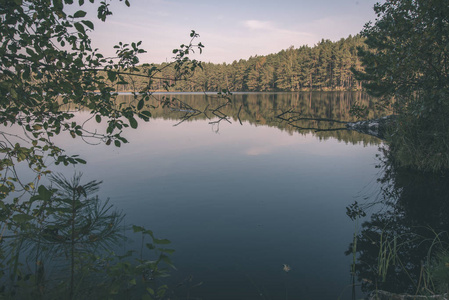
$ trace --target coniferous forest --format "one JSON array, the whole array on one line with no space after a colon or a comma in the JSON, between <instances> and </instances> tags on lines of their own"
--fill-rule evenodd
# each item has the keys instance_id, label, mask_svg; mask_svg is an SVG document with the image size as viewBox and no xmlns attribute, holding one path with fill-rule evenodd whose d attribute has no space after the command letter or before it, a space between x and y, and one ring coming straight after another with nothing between
<instances>
[{"instance_id":1,"label":"coniferous forest","mask_svg":"<svg viewBox=\"0 0 449 300\"><path fill-rule=\"evenodd\" d=\"M198 68L184 80L170 80L170 78L177 78L176 71L172 65L165 64L148 66L161 69L160 79L154 79L152 85L154 90L166 90L167 85L170 91L188 92L209 91L220 91L224 89L236 92L250 92L287 91L291 92L302 91L352 91L361 89L361 83L355 79L350 69L361 70L361 63L357 55L357 47L365 47L363 36L356 35L334 42L323 39L313 47L305 46L298 48L291 47L278 53L265 56L256 56L226 64L203 63L202 68ZM117 86L118 91L123 92L146 86L136 78L132 83Z\"/></svg>"},{"instance_id":2,"label":"coniferous forest","mask_svg":"<svg viewBox=\"0 0 449 300\"><path fill-rule=\"evenodd\" d=\"M171 63L142 64L138 58L143 54L142 41L115 45L115 56L105 56L93 47L91 9L96 8L98 21L104 22L113 13L107 0L0 0L0 213L0 299L262 299L348 299L373 298L377 299L446 298L449 285L449 0L385 0L373 5L377 20L366 24L360 34L335 41L322 39L314 45L289 48L273 54L220 64L202 63L189 57L192 52L202 52L203 46L193 29L187 43L172 51ZM103 179L112 198L103 201L97 194ZM371 135L378 128L383 126L384 142ZM82 181L81 170L100 180ZM368 128L361 137L356 123ZM120 0L125 6L131 6L130 0Z\"/></svg>"}]
</instances>

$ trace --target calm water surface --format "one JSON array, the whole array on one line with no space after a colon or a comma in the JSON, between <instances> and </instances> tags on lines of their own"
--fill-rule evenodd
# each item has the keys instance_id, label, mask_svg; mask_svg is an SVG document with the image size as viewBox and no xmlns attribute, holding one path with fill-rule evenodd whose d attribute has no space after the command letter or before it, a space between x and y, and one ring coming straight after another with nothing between
<instances>
[{"instance_id":1,"label":"calm water surface","mask_svg":"<svg viewBox=\"0 0 449 300\"><path fill-rule=\"evenodd\" d=\"M234 117L217 124L209 124L217 118L193 118L179 124L179 116L155 116L149 123L139 122L138 130L129 130L125 134L130 143L118 148L103 145L87 146L81 141L66 140L68 153L81 155L89 163L76 169L84 173L85 180L103 180L100 197L109 197L114 205L126 213L126 222L144 226L154 231L157 237L170 239L176 252L172 257L177 270L173 271L169 282L173 285L192 275L192 284L203 282L200 286L188 290L180 289L177 296L201 299L336 299L341 295L343 300L351 297L350 257L344 254L353 238L354 224L346 215L346 206L367 195L375 195L379 188L376 182L379 171L375 167L379 141L355 133L341 132L316 134L310 131L298 131L269 116L264 116L262 112L302 105L316 113L322 110L325 116L346 118L347 104L351 99L342 98L327 100L334 108L324 107L315 109L315 101L305 102L300 99L294 104L291 96L266 96L269 100L253 95L246 99L238 97L233 104ZM283 270L283 263L292 267L288 273ZM242 125L234 115L242 107L239 117ZM189 95L191 99L205 96ZM87 116L81 112L79 119Z\"/></svg>"}]
</instances>

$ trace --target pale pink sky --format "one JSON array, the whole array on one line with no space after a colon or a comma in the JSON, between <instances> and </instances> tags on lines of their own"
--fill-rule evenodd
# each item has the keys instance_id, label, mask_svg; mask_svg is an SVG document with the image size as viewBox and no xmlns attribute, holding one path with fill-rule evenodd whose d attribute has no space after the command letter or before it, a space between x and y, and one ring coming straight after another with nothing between
<instances>
[{"instance_id":1,"label":"pale pink sky","mask_svg":"<svg viewBox=\"0 0 449 300\"><path fill-rule=\"evenodd\" d=\"M112 47L120 41L127 42L142 41L142 47L149 52L141 56L141 61L158 63L171 60L172 50L181 44L189 42L189 34L192 29L200 34L200 40L205 46L203 54L197 58L205 62L228 63L241 58L246 59L252 56L276 53L291 46L298 47L305 45L312 46L323 38L335 41L360 32L366 22L374 20L375 16L373 9L376 0L283 0L274 1L254 0L229 0L225 1L205 0L132 0L129 9L123 2L115 1L110 3L113 14L106 22L96 21L92 38L96 47L106 54L113 54ZM88 9L88 18L95 19L95 11Z\"/></svg>"}]
</instances>

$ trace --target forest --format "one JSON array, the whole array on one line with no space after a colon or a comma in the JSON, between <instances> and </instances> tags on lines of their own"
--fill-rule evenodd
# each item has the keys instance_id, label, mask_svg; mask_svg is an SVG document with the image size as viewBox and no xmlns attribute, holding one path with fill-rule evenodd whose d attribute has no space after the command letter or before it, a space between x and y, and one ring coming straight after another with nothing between
<instances>
[{"instance_id":1,"label":"forest","mask_svg":"<svg viewBox=\"0 0 449 300\"><path fill-rule=\"evenodd\" d=\"M248 59L241 59L230 64L202 63L200 68L180 78L172 64L167 64L140 66L143 75L149 68L156 68L161 71L158 79L154 79L152 86L154 91L167 91L187 92L210 91L216 92L224 89L235 92L246 92L287 91L291 92L302 91L350 91L361 90L361 82L355 79L352 69L361 70L362 65L358 55L358 47L365 47L363 36L357 35L341 39L335 42L323 39L313 47L305 46L298 48L291 47L274 54L263 56L255 56ZM143 77L132 79L117 85L116 89L121 92L144 88L146 84Z\"/></svg>"},{"instance_id":2,"label":"forest","mask_svg":"<svg viewBox=\"0 0 449 300\"><path fill-rule=\"evenodd\" d=\"M375 5L376 21L367 23L360 34L335 41L323 39L313 46L290 47L277 53L222 64L204 63L189 58L192 52L201 52L203 46L193 29L189 39L172 52L172 61L160 64L142 64L138 57L145 52L140 41L115 45L113 58L94 47L90 35L94 28L87 6L93 4L97 9L97 19L103 22L113 14L106 0L0 0L0 219L0 299L124 299L138 295L143 299L172 299L180 284L170 288L163 280L174 268L171 257L175 250L167 239L157 237L146 225L159 229L181 220L179 231L196 250L206 262L207 255L218 254L212 264L202 267L187 259L196 270L207 269L233 275L246 272L223 269L232 248L244 253L244 242L253 238L236 238L239 232L260 233L261 243L246 256L252 259L255 252L275 253L266 248L266 236L285 237L285 243L275 243L276 250L284 248L299 259L289 275L289 261L277 261L277 272L260 272L259 264L250 269L264 277L269 273L293 277L302 274L301 281L311 277L304 265L310 262L313 269L320 270L318 262L326 264L323 274L335 273L342 257L327 262L328 254L316 258L296 251L311 246L314 254L334 247L304 242L306 237L316 237L325 242L321 234L301 233L300 229L310 230L326 223L341 231L340 224L326 214L331 210L343 215L345 197L336 197L338 188L349 189L358 175L359 159L350 149L340 156L336 144L379 145L383 148L376 166L383 175L374 182L382 185L378 194L368 193L377 202L370 203L363 193L355 195L367 204L360 208L356 201L345 209L355 225L345 239L352 241L346 253L354 258L351 267L352 289L359 285L364 293L384 289L396 293L443 294L449 291L447 222L449 146L449 6L446 0L386 0ZM116 168L117 187L127 193L122 203L127 206L137 203L141 217L131 221L153 222L160 216L159 222L131 225L124 223L124 215L96 195L101 181L81 181L81 173L75 172L71 178L55 172L63 166L82 169L87 162L71 140L76 139L93 147L110 146L123 153L130 129L143 128L143 123L158 118L174 118L178 123L200 119L208 121L208 141L219 136L220 124L249 122L244 129L260 126L275 128L290 134L315 132L318 140L337 139L330 150L333 161L320 168L307 164L292 164L308 153L288 150L293 156L277 155L287 168L276 173L269 156L245 157L250 167L243 168L244 181L232 176L238 173L228 162L223 168L214 162L229 158L231 151L221 156L198 143L193 156L163 150L167 163L160 172L155 166L161 161L149 152L157 143L145 147L141 155L128 155L140 160L137 166L125 163L126 154L108 161L99 156L99 161ZM260 220L274 220L273 229L284 220L313 221L301 224L287 223L278 233L255 222L246 228L249 218L224 219L223 226L207 225L212 234L201 240L192 228L207 227L195 217L190 229L183 216L194 217L187 209L205 216L227 215L221 204L236 204L228 212L244 212L247 199L258 201L246 205L247 215L256 215L259 206L270 214ZM382 143L370 136L359 139L343 125L354 117L352 112L368 120L377 120L381 115L374 109L386 109L394 113L386 138ZM180 191L161 205L174 209L158 215L147 198ZM192 95L187 93L177 98L161 92L207 92L205 102L188 101ZM216 253L209 248L224 231L232 239ZM172 160L180 162L198 162L198 172L191 176ZM289 196L283 191L307 182L318 194L299 189ZM301 219L297 213L307 211L309 203L319 204L317 217L310 214ZM272 190L275 185L280 191L263 203L261 186ZM274 175L264 182L255 180L251 189L244 185L247 178L252 179L261 175ZM195 285L191 276L179 281L188 289L202 285L203 281ZM146 189L139 197L124 178ZM196 209L216 201L221 205L204 212ZM320 202L320 191L331 191L329 202ZM224 190L240 191L239 185L245 187L239 196L220 192ZM179 184L195 180L190 193ZM340 164L344 155L356 168L345 171L349 163ZM382 204L388 205L380 213L366 214ZM410 284L398 284L397 278L403 273ZM166 176L165 166L171 166L176 176ZM168 201L193 197L183 205ZM154 177L144 177L150 169L160 173ZM201 156L207 152L212 154L210 164ZM260 261L264 263L281 257L277 254ZM325 177L333 168L338 172L326 181ZM349 178L342 184L334 184L335 179ZM225 289L231 291L235 288L226 280ZM325 157L314 151L313 155L323 162ZM264 204L276 203L273 212ZM371 218L371 222L357 223L365 217ZM123 5L130 6L130 0L119 0ZM213 173L200 172L217 166ZM221 177L224 171L230 170L232 175ZM177 256L183 249L175 243ZM252 169L260 172L254 175L245 172ZM335 250L342 255L344 250L335 245ZM87 114L89 123L78 117ZM138 175L138 180L131 180L129 174ZM428 236L420 229L432 229ZM154 159L143 165L144 157ZM319 287L330 285L323 279ZM286 233L294 233L295 242ZM178 140L167 138L162 143ZM204 195L204 201L194 202Z\"/></svg>"}]
</instances>

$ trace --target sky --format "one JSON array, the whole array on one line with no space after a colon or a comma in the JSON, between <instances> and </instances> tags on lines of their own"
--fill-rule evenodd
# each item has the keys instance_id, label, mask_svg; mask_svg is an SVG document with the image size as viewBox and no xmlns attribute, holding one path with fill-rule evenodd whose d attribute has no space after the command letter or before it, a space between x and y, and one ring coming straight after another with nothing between
<instances>
[{"instance_id":1,"label":"sky","mask_svg":"<svg viewBox=\"0 0 449 300\"><path fill-rule=\"evenodd\" d=\"M110 8L113 13L105 22L95 21L95 30L91 35L94 47L99 48L101 52L109 56L114 53L113 48L119 41L128 43L142 41L142 48L148 52L140 56L141 63L160 63L172 60L172 49L189 42L191 30L195 30L200 36L197 41L202 43L205 47L201 55L196 54L193 58L206 62L219 63L231 63L235 60L276 53L291 46L297 48L303 45L313 46L322 39L338 40L359 33L363 28L364 24L375 19L373 7L378 0L281 0L275 1L253 0L131 0L131 6L127 7L124 2L112 1ZM93 7L82 7L89 12L87 17L92 20L97 18Z\"/></svg>"}]
</instances>

